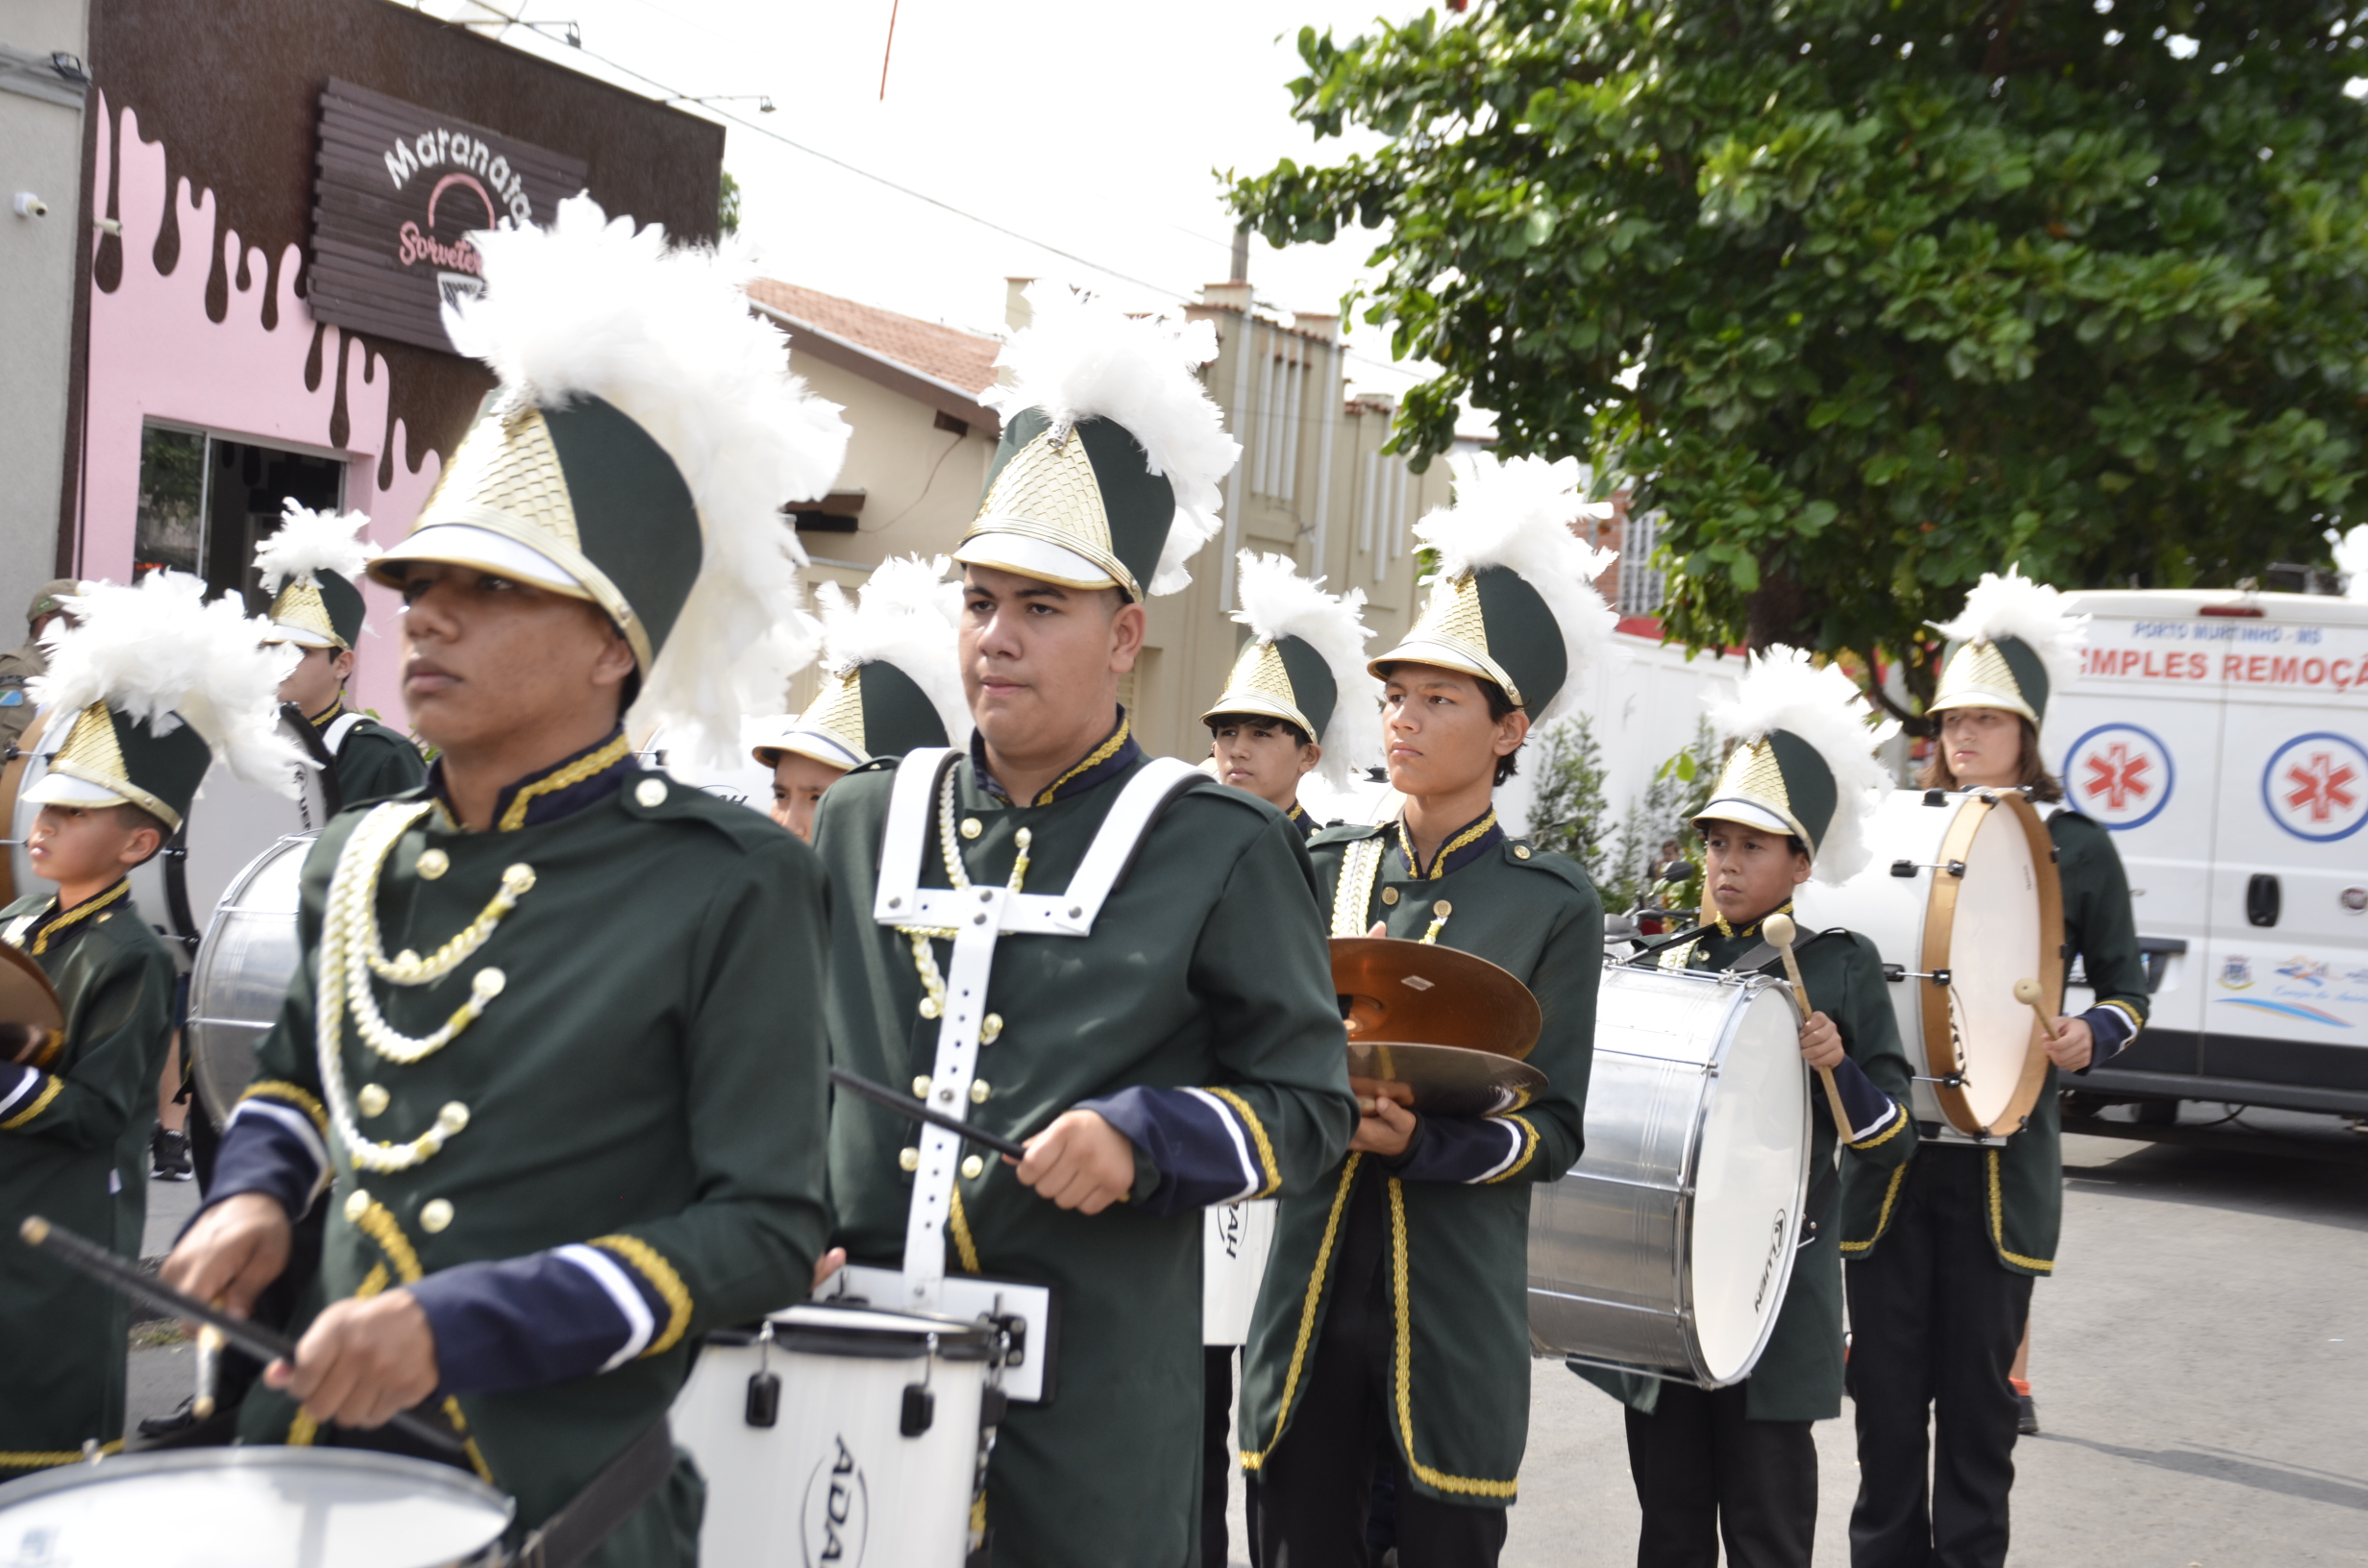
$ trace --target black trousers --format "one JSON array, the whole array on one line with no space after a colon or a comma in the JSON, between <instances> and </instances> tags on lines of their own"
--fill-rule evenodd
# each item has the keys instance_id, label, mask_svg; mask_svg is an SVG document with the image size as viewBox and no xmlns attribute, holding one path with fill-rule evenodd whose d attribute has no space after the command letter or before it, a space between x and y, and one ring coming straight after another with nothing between
<instances>
[{"instance_id":1,"label":"black trousers","mask_svg":"<svg viewBox=\"0 0 2368 1568\"><path fill-rule=\"evenodd\" d=\"M1380 1182L1367 1182L1353 1202L1338 1277L1287 1434L1248 1480L1248 1526L1257 1568L1369 1568L1374 1556L1368 1543L1377 1455L1390 1448L1392 1314L1380 1266ZM1408 1480L1396 1487L1394 1523L1398 1568L1493 1568L1506 1538L1508 1514L1502 1507L1459 1506L1420 1495Z\"/></svg>"},{"instance_id":2,"label":"black trousers","mask_svg":"<svg viewBox=\"0 0 2368 1568\"><path fill-rule=\"evenodd\" d=\"M1204 1346L1204 1434L1200 1537L1202 1568L1225 1568L1228 1563L1227 1512L1229 1479L1240 1466L1232 1439L1231 1409L1235 1346Z\"/></svg>"},{"instance_id":3,"label":"black trousers","mask_svg":"<svg viewBox=\"0 0 2368 1568\"><path fill-rule=\"evenodd\" d=\"M1627 1409L1626 1432L1632 1474L1642 1514L1637 1559L1640 1568L1717 1568L1722 1535L1729 1568L1810 1568L1816 1515L1818 1472L1810 1423L1747 1420L1745 1385L1711 1390L1664 1382L1653 1414Z\"/></svg>"},{"instance_id":4,"label":"black trousers","mask_svg":"<svg viewBox=\"0 0 2368 1568\"><path fill-rule=\"evenodd\" d=\"M1846 1381L1856 1405L1861 1482L1850 1525L1852 1568L1998 1568L2007 1558L2017 1409L2008 1378L2028 1313L2033 1280L2000 1265L1988 1233L1986 1155L1974 1147L1938 1145L1920 1148L1908 1170L1889 1228L1870 1258L1848 1262L1845 1278L1853 1335Z\"/></svg>"}]
</instances>

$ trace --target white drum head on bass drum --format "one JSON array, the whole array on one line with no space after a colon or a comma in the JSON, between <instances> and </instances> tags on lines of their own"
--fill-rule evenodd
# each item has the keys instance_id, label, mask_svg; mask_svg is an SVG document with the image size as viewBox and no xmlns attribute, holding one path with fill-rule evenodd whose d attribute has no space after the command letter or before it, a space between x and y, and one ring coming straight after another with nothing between
<instances>
[{"instance_id":1,"label":"white drum head on bass drum","mask_svg":"<svg viewBox=\"0 0 2368 1568\"><path fill-rule=\"evenodd\" d=\"M257 1050L279 1015L299 957L298 919L303 868L316 835L282 839L241 871L217 907L196 958L191 979L186 1032L192 1074L203 1109L219 1128L252 1078Z\"/></svg>"},{"instance_id":2,"label":"white drum head on bass drum","mask_svg":"<svg viewBox=\"0 0 2368 1568\"><path fill-rule=\"evenodd\" d=\"M1807 1075L1799 1055L1796 1016L1775 989L1761 991L1738 1019L1706 1111L1692 1197L1693 1218L1685 1267L1698 1350L1711 1381L1725 1384L1741 1375L1756 1360L1786 1290L1801 1218L1802 1132L1808 1113Z\"/></svg>"},{"instance_id":3,"label":"white drum head on bass drum","mask_svg":"<svg viewBox=\"0 0 2368 1568\"><path fill-rule=\"evenodd\" d=\"M2012 989L2019 979L2046 980L2037 865L2016 814L2008 809L1980 810L1980 816L1962 858L1967 871L1955 888L1955 915L1948 954L1952 979L1947 993L1951 1027L1962 1065L1962 1093L1973 1117L1984 1127L1998 1128L2018 1096L2037 1022L2029 1007L2015 999Z\"/></svg>"},{"instance_id":4,"label":"white drum head on bass drum","mask_svg":"<svg viewBox=\"0 0 2368 1568\"><path fill-rule=\"evenodd\" d=\"M511 1502L464 1472L429 1461L352 1450L258 1447L193 1450L124 1457L45 1472L0 1488L0 1562L50 1568L96 1568L136 1564L141 1568L425 1568L487 1561L514 1512Z\"/></svg>"}]
</instances>

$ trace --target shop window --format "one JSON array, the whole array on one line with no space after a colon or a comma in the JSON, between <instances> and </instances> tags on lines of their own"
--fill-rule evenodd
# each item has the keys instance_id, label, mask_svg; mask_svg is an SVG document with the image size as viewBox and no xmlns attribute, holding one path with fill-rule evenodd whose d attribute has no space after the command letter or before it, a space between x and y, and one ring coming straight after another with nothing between
<instances>
[{"instance_id":1,"label":"shop window","mask_svg":"<svg viewBox=\"0 0 2368 1568\"><path fill-rule=\"evenodd\" d=\"M337 509L342 503L345 465L338 460L206 433L152 425L144 429L134 562L135 576L160 568L194 573L206 580L210 598L235 591L253 614L268 608L252 567L255 546L276 529L286 499L319 509Z\"/></svg>"}]
</instances>

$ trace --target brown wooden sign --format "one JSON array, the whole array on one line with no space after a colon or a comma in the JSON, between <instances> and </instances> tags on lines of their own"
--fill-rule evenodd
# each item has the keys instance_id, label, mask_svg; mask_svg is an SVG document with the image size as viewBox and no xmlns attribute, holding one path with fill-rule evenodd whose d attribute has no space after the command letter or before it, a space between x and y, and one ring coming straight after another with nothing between
<instances>
[{"instance_id":1,"label":"brown wooden sign","mask_svg":"<svg viewBox=\"0 0 2368 1568\"><path fill-rule=\"evenodd\" d=\"M481 293L481 258L466 235L502 225L551 222L557 202L585 188L585 162L333 79L322 93L308 301L316 320L449 354L453 349L440 319L443 304Z\"/></svg>"}]
</instances>

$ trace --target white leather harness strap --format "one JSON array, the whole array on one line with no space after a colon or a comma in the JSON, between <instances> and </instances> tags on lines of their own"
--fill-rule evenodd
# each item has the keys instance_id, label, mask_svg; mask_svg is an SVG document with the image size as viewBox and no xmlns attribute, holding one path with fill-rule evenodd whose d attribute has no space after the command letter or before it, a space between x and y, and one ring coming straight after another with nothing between
<instances>
[{"instance_id":1,"label":"white leather harness strap","mask_svg":"<svg viewBox=\"0 0 2368 1568\"><path fill-rule=\"evenodd\" d=\"M909 752L898 768L884 828L873 918L880 925L952 933L952 950L928 1091L931 1109L954 1117L967 1117L996 943L1002 934L1084 937L1131 864L1148 829L1172 798L1206 776L1176 759L1152 759L1125 783L1066 890L1057 894L1015 894L1005 887L975 884L964 890L921 887L922 859L937 833L931 817L946 771L957 754L949 747ZM949 1218L961 1138L949 1130L923 1128L903 1257L904 1306L931 1311L940 1304L945 1269L945 1228Z\"/></svg>"},{"instance_id":2,"label":"white leather harness strap","mask_svg":"<svg viewBox=\"0 0 2368 1568\"><path fill-rule=\"evenodd\" d=\"M336 757L345 740L366 716L358 712L348 711L340 715L324 729L321 736L323 747L333 759Z\"/></svg>"}]
</instances>

